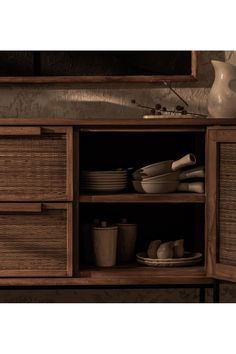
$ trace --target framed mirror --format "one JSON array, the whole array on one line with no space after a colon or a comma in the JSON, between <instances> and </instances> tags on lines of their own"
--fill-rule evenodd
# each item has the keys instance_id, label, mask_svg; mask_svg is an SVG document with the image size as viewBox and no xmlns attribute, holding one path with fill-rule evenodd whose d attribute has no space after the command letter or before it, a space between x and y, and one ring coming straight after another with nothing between
<instances>
[{"instance_id":1,"label":"framed mirror","mask_svg":"<svg viewBox=\"0 0 236 354\"><path fill-rule=\"evenodd\" d=\"M103 82L144 82L148 83L164 81L191 81L196 80L197 72L197 53L194 51L0 51L0 83L67 83L94 82L98 83Z\"/></svg>"}]
</instances>

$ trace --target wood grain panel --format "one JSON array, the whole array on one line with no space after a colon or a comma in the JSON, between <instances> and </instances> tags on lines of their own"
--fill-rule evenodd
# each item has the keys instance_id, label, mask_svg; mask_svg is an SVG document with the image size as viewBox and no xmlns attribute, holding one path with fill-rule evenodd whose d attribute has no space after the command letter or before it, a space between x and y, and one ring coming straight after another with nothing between
<instances>
[{"instance_id":1,"label":"wood grain panel","mask_svg":"<svg viewBox=\"0 0 236 354\"><path fill-rule=\"evenodd\" d=\"M234 143L223 143L219 144L219 192L218 196L219 202L219 262L226 265L236 265L236 142Z\"/></svg>"},{"instance_id":2,"label":"wood grain panel","mask_svg":"<svg viewBox=\"0 0 236 354\"><path fill-rule=\"evenodd\" d=\"M170 82L179 81L183 82L196 81L195 73L194 71L194 75L174 75L170 76L166 75L147 76L143 75L131 76L42 76L38 77L30 76L20 76L4 77L0 77L0 83L23 83L27 84L44 83L95 83L118 82L124 82L147 83L164 82L162 81Z\"/></svg>"},{"instance_id":3,"label":"wood grain panel","mask_svg":"<svg viewBox=\"0 0 236 354\"><path fill-rule=\"evenodd\" d=\"M41 128L39 127L16 127L7 126L3 127L0 127L0 136L2 135L13 136L11 135L22 136L30 136L41 135Z\"/></svg>"},{"instance_id":4,"label":"wood grain panel","mask_svg":"<svg viewBox=\"0 0 236 354\"><path fill-rule=\"evenodd\" d=\"M79 197L79 201L82 203L205 203L205 194L183 193L156 194L148 194L126 193L120 194L81 194Z\"/></svg>"},{"instance_id":5,"label":"wood grain panel","mask_svg":"<svg viewBox=\"0 0 236 354\"><path fill-rule=\"evenodd\" d=\"M200 284L212 284L214 279L206 277L206 275L204 267L196 267L172 268L159 269L150 267L144 267L136 265L131 266L123 268L101 269L85 269L80 271L80 277L61 278L57 277L51 278L0 278L0 287L3 286L99 286L104 285L108 286L117 285L132 285L136 286L141 285L164 285L189 284L195 285Z\"/></svg>"},{"instance_id":6,"label":"wood grain panel","mask_svg":"<svg viewBox=\"0 0 236 354\"><path fill-rule=\"evenodd\" d=\"M180 117L166 116L156 116L155 118L151 119L134 118L132 117L120 119L108 118L90 118L85 116L82 118L64 118L56 117L46 118L48 117L38 118L32 117L26 118L22 117L18 118L6 117L8 118L0 118L0 126L42 126L40 125L48 126L65 126L98 127L102 126L107 128L114 127L121 127L125 128L130 127L134 127L139 128L148 127L151 129L152 127L161 126L165 128L165 126L172 127L197 127L218 126L221 130L223 125L225 130L227 128L232 129L236 124L236 119L228 118L198 118L189 116L184 118Z\"/></svg>"},{"instance_id":7,"label":"wood grain panel","mask_svg":"<svg viewBox=\"0 0 236 354\"><path fill-rule=\"evenodd\" d=\"M25 136L21 131L17 136L5 135L1 135L0 129L0 201L63 201L72 200L73 189L72 180L73 139L72 138L72 128L54 128L42 128L40 136L26 136L32 133L32 129L25 128Z\"/></svg>"},{"instance_id":8,"label":"wood grain panel","mask_svg":"<svg viewBox=\"0 0 236 354\"><path fill-rule=\"evenodd\" d=\"M72 276L72 208L71 204L62 203L52 204L42 204L42 211L38 213L28 211L23 213L16 211L14 213L14 207L10 213L8 208L4 211L4 203L1 203L0 214L0 276Z\"/></svg>"},{"instance_id":9,"label":"wood grain panel","mask_svg":"<svg viewBox=\"0 0 236 354\"><path fill-rule=\"evenodd\" d=\"M208 128L207 131L206 152L206 156L205 158L206 162L205 171L206 174L205 179L206 186L205 187L206 194L205 227L205 234L206 238L205 242L206 252L206 262L207 272L208 276L215 276L216 252L217 222L217 167L217 145L213 137L215 131Z\"/></svg>"},{"instance_id":10,"label":"wood grain panel","mask_svg":"<svg viewBox=\"0 0 236 354\"><path fill-rule=\"evenodd\" d=\"M207 217L206 221L207 239L207 251L208 255L207 262L207 275L218 279L225 280L236 281L236 190L236 156L236 128L230 129L226 127L216 127L214 128L208 128L207 144L206 195Z\"/></svg>"}]
</instances>

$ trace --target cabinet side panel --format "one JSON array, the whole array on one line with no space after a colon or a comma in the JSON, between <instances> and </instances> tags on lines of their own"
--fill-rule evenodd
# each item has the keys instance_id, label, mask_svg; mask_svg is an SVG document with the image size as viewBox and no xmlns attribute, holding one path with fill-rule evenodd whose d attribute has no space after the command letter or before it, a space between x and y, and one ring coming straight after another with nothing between
<instances>
[{"instance_id":1,"label":"cabinet side panel","mask_svg":"<svg viewBox=\"0 0 236 354\"><path fill-rule=\"evenodd\" d=\"M236 265L236 143L224 143L219 144L219 167L218 184L219 188L218 195L218 214L219 218L218 257L218 262L227 265Z\"/></svg>"}]
</instances>

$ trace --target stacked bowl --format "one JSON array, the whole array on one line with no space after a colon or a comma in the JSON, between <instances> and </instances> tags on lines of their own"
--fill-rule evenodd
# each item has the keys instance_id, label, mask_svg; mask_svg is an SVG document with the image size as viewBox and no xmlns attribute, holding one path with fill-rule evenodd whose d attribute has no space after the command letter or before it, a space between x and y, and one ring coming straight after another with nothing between
<instances>
[{"instance_id":1,"label":"stacked bowl","mask_svg":"<svg viewBox=\"0 0 236 354\"><path fill-rule=\"evenodd\" d=\"M181 177L181 169L187 166L195 165L196 159L193 154L188 154L177 160L170 160L156 163L146 166L142 167L138 170L134 171L132 175L133 179L132 181L134 189L139 193L169 193L177 191Z\"/></svg>"},{"instance_id":2,"label":"stacked bowl","mask_svg":"<svg viewBox=\"0 0 236 354\"><path fill-rule=\"evenodd\" d=\"M81 188L83 191L101 193L108 193L119 192L125 190L127 186L127 170L121 169L116 170L94 171L82 171L81 176Z\"/></svg>"}]
</instances>

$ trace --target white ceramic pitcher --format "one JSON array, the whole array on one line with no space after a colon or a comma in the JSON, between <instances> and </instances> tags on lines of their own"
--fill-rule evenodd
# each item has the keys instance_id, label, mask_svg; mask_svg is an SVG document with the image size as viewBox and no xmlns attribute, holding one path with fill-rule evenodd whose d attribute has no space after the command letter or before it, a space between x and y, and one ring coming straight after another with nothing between
<instances>
[{"instance_id":1,"label":"white ceramic pitcher","mask_svg":"<svg viewBox=\"0 0 236 354\"><path fill-rule=\"evenodd\" d=\"M215 79L208 98L208 111L211 118L236 118L236 66L231 64L220 61L212 60L211 62L215 70Z\"/></svg>"}]
</instances>

